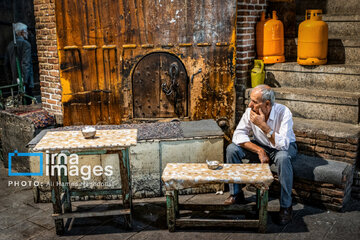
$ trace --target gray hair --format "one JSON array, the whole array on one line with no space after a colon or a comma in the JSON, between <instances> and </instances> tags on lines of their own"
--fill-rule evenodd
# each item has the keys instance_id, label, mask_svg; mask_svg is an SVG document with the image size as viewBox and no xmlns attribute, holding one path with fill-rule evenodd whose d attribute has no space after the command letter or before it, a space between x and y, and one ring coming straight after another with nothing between
<instances>
[{"instance_id":1,"label":"gray hair","mask_svg":"<svg viewBox=\"0 0 360 240\"><path fill-rule=\"evenodd\" d=\"M20 22L16 22L18 23L15 23L14 30L17 35L18 35L23 31L27 31L27 27L28 29L27 25L24 24Z\"/></svg>"},{"instance_id":2,"label":"gray hair","mask_svg":"<svg viewBox=\"0 0 360 240\"><path fill-rule=\"evenodd\" d=\"M262 94L262 101L265 102L267 100L269 100L271 104L271 106L273 106L275 102L275 94L273 90L267 85L264 84L256 86L253 90L258 89Z\"/></svg>"}]
</instances>

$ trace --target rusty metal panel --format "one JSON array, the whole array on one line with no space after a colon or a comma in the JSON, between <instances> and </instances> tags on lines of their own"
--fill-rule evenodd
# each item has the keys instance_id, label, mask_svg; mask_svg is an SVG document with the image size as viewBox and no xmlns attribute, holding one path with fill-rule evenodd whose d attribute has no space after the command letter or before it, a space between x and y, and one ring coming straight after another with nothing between
<instances>
[{"instance_id":1,"label":"rusty metal panel","mask_svg":"<svg viewBox=\"0 0 360 240\"><path fill-rule=\"evenodd\" d=\"M70 66L72 62L66 55L71 47L76 46L82 66L78 66L71 71L67 71L61 68L60 73L63 92L64 124L69 125L79 122L86 124L94 124L100 122L115 124L141 116L146 118L159 117L187 117L191 119L201 119L226 117L233 125L235 105L235 92L234 88L235 72L235 23L236 1L224 0L208 0L198 1L176 0L142 1L98 0L57 0L56 11L58 46L61 66ZM140 88L135 68L146 55L161 52L166 53L173 57L156 62L159 66L169 60L166 67L162 70L155 68L151 69L150 76L158 75L160 89L153 89L155 99L144 97L134 89ZM177 105L183 109L176 114L175 103L169 104L167 110L161 103L158 110L157 93L160 100L174 101L165 97L160 84L167 82L169 87L170 77L166 75L174 58L184 69L179 71L179 78L189 80L201 68L201 73L193 77L193 81L185 81L181 88L182 100ZM150 101L150 110L144 111L139 110L140 102ZM147 74L141 71L140 75Z\"/></svg>"}]
</instances>

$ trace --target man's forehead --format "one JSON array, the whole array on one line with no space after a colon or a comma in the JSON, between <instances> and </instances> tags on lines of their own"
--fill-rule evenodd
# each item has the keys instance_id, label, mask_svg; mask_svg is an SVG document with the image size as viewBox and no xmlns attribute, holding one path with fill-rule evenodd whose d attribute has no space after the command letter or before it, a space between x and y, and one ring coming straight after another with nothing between
<instances>
[{"instance_id":1,"label":"man's forehead","mask_svg":"<svg viewBox=\"0 0 360 240\"><path fill-rule=\"evenodd\" d=\"M250 95L251 98L257 99L261 98L262 94L260 90L261 89L253 89Z\"/></svg>"}]
</instances>

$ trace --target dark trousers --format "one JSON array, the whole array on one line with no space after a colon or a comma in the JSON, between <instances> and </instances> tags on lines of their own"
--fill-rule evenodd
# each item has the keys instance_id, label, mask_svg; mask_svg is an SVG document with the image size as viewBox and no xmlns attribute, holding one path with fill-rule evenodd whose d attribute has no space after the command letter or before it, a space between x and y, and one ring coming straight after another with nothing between
<instances>
[{"instance_id":1,"label":"dark trousers","mask_svg":"<svg viewBox=\"0 0 360 240\"><path fill-rule=\"evenodd\" d=\"M295 142L290 143L288 151L281 150L281 151L262 145L255 141L251 141L255 144L261 147L265 150L268 155L270 159L270 164L275 163L278 171L278 175L281 186L280 206L286 208L292 206L292 197L291 197L293 182L293 171L292 162L295 158L297 153L297 146ZM260 163L258 155L243 148L233 143L227 147L226 152L226 159L227 163L235 164L239 164L243 163L241 159L249 159L251 163ZM236 195L241 191L242 185L236 184L229 184L230 192L231 195Z\"/></svg>"}]
</instances>

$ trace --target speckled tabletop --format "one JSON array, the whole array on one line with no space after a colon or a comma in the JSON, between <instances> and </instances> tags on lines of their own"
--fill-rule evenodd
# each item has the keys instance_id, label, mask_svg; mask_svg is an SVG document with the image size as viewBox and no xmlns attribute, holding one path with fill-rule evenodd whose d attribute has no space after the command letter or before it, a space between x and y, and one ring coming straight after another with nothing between
<instances>
[{"instance_id":1,"label":"speckled tabletop","mask_svg":"<svg viewBox=\"0 0 360 240\"><path fill-rule=\"evenodd\" d=\"M137 129L118 129L114 130L97 130L94 138L89 139L85 139L81 132L77 130L75 131L59 131L47 132L37 145L34 147L34 151L52 151L50 152L65 150L71 151L80 150L116 150L134 145L136 145L137 141Z\"/></svg>"},{"instance_id":2,"label":"speckled tabletop","mask_svg":"<svg viewBox=\"0 0 360 240\"><path fill-rule=\"evenodd\" d=\"M257 187L267 189L274 179L268 164L220 164L220 168L217 170L212 170L208 169L207 164L191 163L168 163L163 172L162 179L165 184L166 190L177 190L194 187L204 184L229 183L248 184L253 184Z\"/></svg>"}]
</instances>

